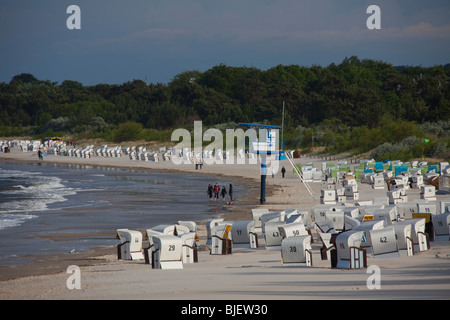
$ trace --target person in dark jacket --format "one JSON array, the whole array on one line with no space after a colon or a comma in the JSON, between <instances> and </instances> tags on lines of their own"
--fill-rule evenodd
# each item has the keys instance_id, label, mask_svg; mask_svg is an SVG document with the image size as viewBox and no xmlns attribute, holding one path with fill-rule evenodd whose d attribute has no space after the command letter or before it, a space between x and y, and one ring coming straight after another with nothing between
<instances>
[{"instance_id":1,"label":"person in dark jacket","mask_svg":"<svg viewBox=\"0 0 450 320\"><path fill-rule=\"evenodd\" d=\"M223 199L221 200L224 201L225 201L225 197L227 193L225 186L223 186L221 190L221 194Z\"/></svg>"},{"instance_id":2,"label":"person in dark jacket","mask_svg":"<svg viewBox=\"0 0 450 320\"><path fill-rule=\"evenodd\" d=\"M208 187L207 193L209 197L210 202L211 201L213 197L213 188L211 184L209 184Z\"/></svg>"}]
</instances>

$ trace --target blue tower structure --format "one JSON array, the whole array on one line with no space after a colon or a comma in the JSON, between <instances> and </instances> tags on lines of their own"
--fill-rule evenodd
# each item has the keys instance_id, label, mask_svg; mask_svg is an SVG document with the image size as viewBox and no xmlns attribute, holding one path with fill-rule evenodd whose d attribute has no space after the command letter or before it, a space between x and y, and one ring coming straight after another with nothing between
<instances>
[{"instance_id":1,"label":"blue tower structure","mask_svg":"<svg viewBox=\"0 0 450 320\"><path fill-rule=\"evenodd\" d=\"M260 155L261 163L261 181L260 200L260 204L265 204L266 200L265 196L266 186L267 165L266 160L267 155L275 154L277 158L275 159L280 159L280 156L284 155L284 150L279 150L279 130L284 128L279 126L275 126L267 125L244 123L240 123L240 125L246 126L252 129L259 129L259 140L253 139L252 135L252 131L250 131L250 140L249 152L255 153Z\"/></svg>"}]
</instances>

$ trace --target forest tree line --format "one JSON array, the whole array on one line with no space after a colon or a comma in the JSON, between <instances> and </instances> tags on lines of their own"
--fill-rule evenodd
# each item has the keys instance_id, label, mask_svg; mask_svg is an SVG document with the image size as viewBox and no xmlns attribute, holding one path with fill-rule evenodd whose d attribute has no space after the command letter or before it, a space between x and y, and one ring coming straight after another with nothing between
<instances>
[{"instance_id":1,"label":"forest tree line","mask_svg":"<svg viewBox=\"0 0 450 320\"><path fill-rule=\"evenodd\" d=\"M139 79L121 84L101 84L86 86L76 81L66 80L59 84L48 80L40 80L29 74L16 75L9 83L0 82L0 136L14 135L28 133L36 134L61 133L91 137L104 137L114 132L116 141L121 139L116 135L119 129L151 132L154 139L166 139L167 135L158 136L159 133L179 127L192 126L194 120L202 120L204 126L241 122L282 124L282 109L284 101L284 121L288 145L297 146L309 145L308 129L318 144L330 145L330 139L335 141L345 132L350 136L354 130L360 130L360 135L397 123L407 126L412 123L420 131L414 136L427 134L422 128L438 123L445 133L435 137L446 138L450 119L450 65L427 67L409 66L397 67L381 61L361 60L356 57L345 58L340 64L331 64L326 67L319 66L279 65L264 71L253 67L233 67L220 64L205 71L188 71L178 74L168 83L148 84ZM335 132L334 137L327 137L327 130ZM375 143L387 142L384 136Z\"/></svg>"}]
</instances>

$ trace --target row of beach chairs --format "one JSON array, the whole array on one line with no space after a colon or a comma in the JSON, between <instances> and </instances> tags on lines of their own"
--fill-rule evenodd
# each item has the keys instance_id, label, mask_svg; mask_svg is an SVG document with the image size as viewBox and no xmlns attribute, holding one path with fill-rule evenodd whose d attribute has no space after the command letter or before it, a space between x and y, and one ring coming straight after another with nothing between
<instances>
[{"instance_id":1,"label":"row of beach chairs","mask_svg":"<svg viewBox=\"0 0 450 320\"><path fill-rule=\"evenodd\" d=\"M139 230L121 229L117 229L117 237L121 242L117 247L117 251L118 259L127 260L145 260L145 264L151 264L153 269L183 269L183 264L190 263L195 263L198 261L197 254L197 250L199 243L196 231L196 223L192 221L178 221L178 223L170 225L159 225L146 230L145 233ZM144 234L146 238L147 245L144 245Z\"/></svg>"},{"instance_id":2,"label":"row of beach chairs","mask_svg":"<svg viewBox=\"0 0 450 320\"><path fill-rule=\"evenodd\" d=\"M404 182L389 190L384 197L378 197L370 201L359 201L358 192L358 185L355 179L345 177L342 181L342 187L322 190L321 204L315 205L309 210L293 209L270 213L267 209L252 209L252 220L234 221L225 221L221 219L212 219L206 223L207 239L206 245L210 247L210 254L217 255L231 254L234 247L246 247L254 250L262 246L269 250L280 250L282 265L297 264L311 266L313 253L312 243L321 243L320 256L323 260L329 260L332 267L343 268L353 268L366 266L367 253L375 258L383 257L410 256L428 249L432 241L449 241L450 209L450 199L437 203L435 186L421 185L420 200L408 201ZM195 260L197 241L192 242L196 237L195 223L191 222L190 228L180 223L169 226L157 226L145 232L149 243L147 251L142 251L142 240L136 240L136 250L131 255L131 240L123 240L120 246L125 251L120 253L124 259L140 259L144 258L156 268L181 268L183 263L190 263ZM369 179L376 189L376 175L371 175ZM355 203L344 203L344 198L358 201ZM131 230L118 230L119 235Z\"/></svg>"},{"instance_id":3,"label":"row of beach chairs","mask_svg":"<svg viewBox=\"0 0 450 320\"><path fill-rule=\"evenodd\" d=\"M328 184L326 189L321 189L320 202L322 204L333 204L346 202L348 200L359 201L359 196L358 185L355 179L345 179L343 187L336 187L336 185ZM400 184L390 187L386 194L390 203L395 204L403 202L408 202L408 198L406 194L408 188L404 186L407 184ZM417 189L420 189L420 199L431 201L436 201L436 187L433 185L422 185ZM374 186L374 189L379 188ZM372 185L376 186L376 184Z\"/></svg>"},{"instance_id":4,"label":"row of beach chairs","mask_svg":"<svg viewBox=\"0 0 450 320\"><path fill-rule=\"evenodd\" d=\"M374 258L411 256L416 253L428 250L432 241L449 241L450 213L450 199L441 203L441 213L437 212L435 203L416 202L408 203L409 206L371 204L365 203L360 206L347 206L317 205L312 207L311 211L294 209L277 212L270 212L266 209L252 209L253 220L231 222L220 219L210 220L207 225L209 243L212 247L211 254L231 254L231 247L244 246L251 248L258 248L258 235L263 239L266 250L280 250L282 265L302 265L311 266L313 253L311 244L317 241L321 242L320 256L324 260L330 260L332 268L359 268L367 266L367 253ZM213 250L218 243L222 247L228 250Z\"/></svg>"},{"instance_id":5,"label":"row of beach chairs","mask_svg":"<svg viewBox=\"0 0 450 320\"><path fill-rule=\"evenodd\" d=\"M426 203L422 201L391 205L380 204L374 199L373 203L363 202L354 206L318 205L313 206L310 211L306 210L293 209L270 213L267 209L252 209L252 220L228 221L221 219L213 219L206 222L207 239L206 244L210 249L210 255L223 255L232 254L233 248L243 247L254 249L264 246L266 250L276 250L280 252L282 265L313 266L313 253L319 253L322 260L329 260L332 268L350 269L367 267L367 255L375 258L412 256L417 253L428 250L432 241L450 241L450 199L441 202L439 211L434 203ZM118 246L118 258L128 260L144 260L155 269L181 269L185 263L194 263L198 261L197 254L199 243L196 231L196 223L191 221L180 221L173 225L160 225L146 230L148 244L144 249L143 242L143 232L135 230L121 229L116 231L121 242ZM312 243L321 245L319 252L314 252Z\"/></svg>"}]
</instances>

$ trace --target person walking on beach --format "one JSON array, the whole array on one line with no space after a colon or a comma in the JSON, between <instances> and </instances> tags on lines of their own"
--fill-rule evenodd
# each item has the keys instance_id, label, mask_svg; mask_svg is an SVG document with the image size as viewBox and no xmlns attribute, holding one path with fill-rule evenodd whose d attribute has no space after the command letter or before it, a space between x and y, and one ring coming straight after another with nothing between
<instances>
[{"instance_id":1,"label":"person walking on beach","mask_svg":"<svg viewBox=\"0 0 450 320\"><path fill-rule=\"evenodd\" d=\"M225 186L223 186L221 191L222 199L223 203L225 201L225 197L227 193Z\"/></svg>"},{"instance_id":2,"label":"person walking on beach","mask_svg":"<svg viewBox=\"0 0 450 320\"><path fill-rule=\"evenodd\" d=\"M284 166L283 166L281 171L282 175L282 178L286 177L285 176L286 170Z\"/></svg>"},{"instance_id":3,"label":"person walking on beach","mask_svg":"<svg viewBox=\"0 0 450 320\"><path fill-rule=\"evenodd\" d=\"M218 201L219 197L220 188L217 182L216 183L213 189L214 196L214 200L217 201Z\"/></svg>"},{"instance_id":4,"label":"person walking on beach","mask_svg":"<svg viewBox=\"0 0 450 320\"><path fill-rule=\"evenodd\" d=\"M43 155L41 150L39 148L38 153L38 158L39 160L43 160Z\"/></svg>"},{"instance_id":5,"label":"person walking on beach","mask_svg":"<svg viewBox=\"0 0 450 320\"><path fill-rule=\"evenodd\" d=\"M212 201L213 199L212 200L213 196L213 188L211 184L209 184L208 187L207 193L209 197L209 200Z\"/></svg>"}]
</instances>

